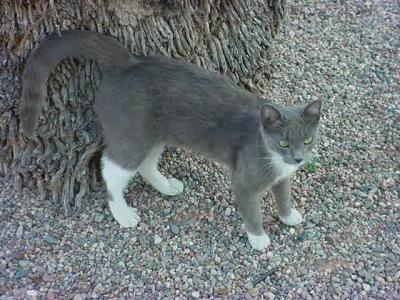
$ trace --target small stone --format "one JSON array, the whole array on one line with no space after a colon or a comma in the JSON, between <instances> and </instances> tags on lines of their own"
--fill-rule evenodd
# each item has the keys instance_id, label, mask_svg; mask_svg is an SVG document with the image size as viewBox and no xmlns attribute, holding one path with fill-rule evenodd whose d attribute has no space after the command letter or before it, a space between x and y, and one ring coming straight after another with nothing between
<instances>
[{"instance_id":1,"label":"small stone","mask_svg":"<svg viewBox=\"0 0 400 300\"><path fill-rule=\"evenodd\" d=\"M254 287L249 289L249 293L254 297L258 296L259 294L259 288Z\"/></svg>"},{"instance_id":2,"label":"small stone","mask_svg":"<svg viewBox=\"0 0 400 300\"><path fill-rule=\"evenodd\" d=\"M179 227L177 225L173 224L170 226L170 228L171 232L176 235L178 235L180 231Z\"/></svg>"},{"instance_id":3,"label":"small stone","mask_svg":"<svg viewBox=\"0 0 400 300\"><path fill-rule=\"evenodd\" d=\"M24 278L28 276L28 271L24 269L18 269L15 274L14 276L17 280L18 279Z\"/></svg>"},{"instance_id":4,"label":"small stone","mask_svg":"<svg viewBox=\"0 0 400 300\"><path fill-rule=\"evenodd\" d=\"M95 221L99 223L103 221L104 219L104 215L102 214L96 214L95 219Z\"/></svg>"},{"instance_id":5,"label":"small stone","mask_svg":"<svg viewBox=\"0 0 400 300\"><path fill-rule=\"evenodd\" d=\"M44 274L42 278L42 280L46 282L50 282L54 280L54 276L49 274Z\"/></svg>"},{"instance_id":6,"label":"small stone","mask_svg":"<svg viewBox=\"0 0 400 300\"><path fill-rule=\"evenodd\" d=\"M162 242L162 238L158 235L155 235L154 238L154 244L157 245L161 243ZM178 232L179 234L179 231Z\"/></svg>"},{"instance_id":7,"label":"small stone","mask_svg":"<svg viewBox=\"0 0 400 300\"><path fill-rule=\"evenodd\" d=\"M16 233L16 237L18 238L21 238L23 234L23 226L21 223L17 229Z\"/></svg>"},{"instance_id":8,"label":"small stone","mask_svg":"<svg viewBox=\"0 0 400 300\"><path fill-rule=\"evenodd\" d=\"M20 260L19 263L20 266L24 268L24 267L29 266L27 265L31 262L28 260Z\"/></svg>"},{"instance_id":9,"label":"small stone","mask_svg":"<svg viewBox=\"0 0 400 300\"><path fill-rule=\"evenodd\" d=\"M27 290L27 292L26 293L29 299L37 299L39 295L39 292L35 290Z\"/></svg>"},{"instance_id":10,"label":"small stone","mask_svg":"<svg viewBox=\"0 0 400 300\"><path fill-rule=\"evenodd\" d=\"M298 238L300 241L311 240L315 239L315 232L311 231L304 231L303 233L298 236Z\"/></svg>"},{"instance_id":11,"label":"small stone","mask_svg":"<svg viewBox=\"0 0 400 300\"><path fill-rule=\"evenodd\" d=\"M215 262L219 264L220 262L221 264L221 258L219 256L215 256L214 261L215 259Z\"/></svg>"},{"instance_id":12,"label":"small stone","mask_svg":"<svg viewBox=\"0 0 400 300\"><path fill-rule=\"evenodd\" d=\"M46 300L56 300L60 299L60 297L57 293L53 291L49 291L46 295Z\"/></svg>"},{"instance_id":13,"label":"small stone","mask_svg":"<svg viewBox=\"0 0 400 300\"><path fill-rule=\"evenodd\" d=\"M118 266L125 268L126 267L125 262L121 260L121 261L118 262Z\"/></svg>"},{"instance_id":14,"label":"small stone","mask_svg":"<svg viewBox=\"0 0 400 300\"><path fill-rule=\"evenodd\" d=\"M193 298L197 299L200 298L200 293L197 291L193 291L195 292L191 292L193 293L191 294Z\"/></svg>"},{"instance_id":15,"label":"small stone","mask_svg":"<svg viewBox=\"0 0 400 300\"><path fill-rule=\"evenodd\" d=\"M230 207L228 207L227 209L226 207L225 214L226 216L230 216L232 211Z\"/></svg>"},{"instance_id":16,"label":"small stone","mask_svg":"<svg viewBox=\"0 0 400 300\"><path fill-rule=\"evenodd\" d=\"M50 235L47 235L44 239L47 243L52 244L56 244L58 243L57 239Z\"/></svg>"},{"instance_id":17,"label":"small stone","mask_svg":"<svg viewBox=\"0 0 400 300\"><path fill-rule=\"evenodd\" d=\"M85 300L86 298L86 294L76 294L73 298L73 300Z\"/></svg>"},{"instance_id":18,"label":"small stone","mask_svg":"<svg viewBox=\"0 0 400 300\"><path fill-rule=\"evenodd\" d=\"M161 217L166 217L170 215L171 214L171 210L169 209L164 209L160 211L159 214Z\"/></svg>"},{"instance_id":19,"label":"small stone","mask_svg":"<svg viewBox=\"0 0 400 300\"><path fill-rule=\"evenodd\" d=\"M368 283L363 283L362 285L364 290L368 292L370 289L370 285L366 284Z\"/></svg>"},{"instance_id":20,"label":"small stone","mask_svg":"<svg viewBox=\"0 0 400 300\"><path fill-rule=\"evenodd\" d=\"M7 266L7 262L3 260L1 261L0 262L0 274L6 271Z\"/></svg>"},{"instance_id":21,"label":"small stone","mask_svg":"<svg viewBox=\"0 0 400 300\"><path fill-rule=\"evenodd\" d=\"M271 300L272 300L276 297L275 296L272 292L268 291L269 292L265 293L266 299Z\"/></svg>"},{"instance_id":22,"label":"small stone","mask_svg":"<svg viewBox=\"0 0 400 300\"><path fill-rule=\"evenodd\" d=\"M378 282L382 284L386 283L385 282L385 279L379 276L377 276L375 277Z\"/></svg>"}]
</instances>

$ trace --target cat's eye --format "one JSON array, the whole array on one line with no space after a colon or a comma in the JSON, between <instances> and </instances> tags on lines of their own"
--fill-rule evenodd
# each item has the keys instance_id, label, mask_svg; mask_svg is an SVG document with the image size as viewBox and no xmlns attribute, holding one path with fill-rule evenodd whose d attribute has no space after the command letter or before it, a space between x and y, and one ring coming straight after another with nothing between
<instances>
[{"instance_id":1,"label":"cat's eye","mask_svg":"<svg viewBox=\"0 0 400 300\"><path fill-rule=\"evenodd\" d=\"M309 137L304 140L304 144L308 145L312 143L313 141L313 137Z\"/></svg>"},{"instance_id":2,"label":"cat's eye","mask_svg":"<svg viewBox=\"0 0 400 300\"><path fill-rule=\"evenodd\" d=\"M279 145L284 148L285 148L289 147L289 143L287 141L281 140L280 142L279 140Z\"/></svg>"}]
</instances>

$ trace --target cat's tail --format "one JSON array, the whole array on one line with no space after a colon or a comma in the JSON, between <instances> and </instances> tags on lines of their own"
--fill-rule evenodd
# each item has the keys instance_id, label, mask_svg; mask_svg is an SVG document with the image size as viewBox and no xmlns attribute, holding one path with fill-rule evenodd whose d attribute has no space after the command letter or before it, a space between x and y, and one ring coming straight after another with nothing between
<instances>
[{"instance_id":1,"label":"cat's tail","mask_svg":"<svg viewBox=\"0 0 400 300\"><path fill-rule=\"evenodd\" d=\"M49 73L60 61L67 57L83 57L96 59L101 67L121 67L127 64L132 57L128 50L114 39L108 36L99 33L88 31L71 30L62 32L62 35L53 34L46 38L33 53L27 63L23 76L23 85L19 111L21 126L24 133L28 137L32 136L35 131L46 93L46 84Z\"/></svg>"}]
</instances>

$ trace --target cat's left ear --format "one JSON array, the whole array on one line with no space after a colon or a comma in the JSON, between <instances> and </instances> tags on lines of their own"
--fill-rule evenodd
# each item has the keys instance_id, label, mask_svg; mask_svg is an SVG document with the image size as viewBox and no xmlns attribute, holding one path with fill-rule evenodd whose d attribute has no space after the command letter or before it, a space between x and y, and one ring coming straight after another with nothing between
<instances>
[{"instance_id":1,"label":"cat's left ear","mask_svg":"<svg viewBox=\"0 0 400 300\"><path fill-rule=\"evenodd\" d=\"M308 103L304 108L302 114L305 119L316 121L319 120L321 114L322 102L321 100L315 100L315 101Z\"/></svg>"}]
</instances>

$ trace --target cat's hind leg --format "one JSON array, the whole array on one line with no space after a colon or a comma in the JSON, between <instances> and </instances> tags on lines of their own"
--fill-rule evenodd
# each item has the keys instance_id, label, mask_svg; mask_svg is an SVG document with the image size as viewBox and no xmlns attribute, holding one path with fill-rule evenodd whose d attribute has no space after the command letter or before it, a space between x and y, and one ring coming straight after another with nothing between
<instances>
[{"instance_id":1,"label":"cat's hind leg","mask_svg":"<svg viewBox=\"0 0 400 300\"><path fill-rule=\"evenodd\" d=\"M109 204L110 209L113 216L122 227L135 227L140 222L140 218L138 212L135 208L128 206L124 198L124 190L128 184L131 178L136 174L136 170L128 170L123 168L116 163L111 160L105 155L103 155L102 160L102 176L106 184L109 193L111 198Z\"/></svg>"},{"instance_id":2,"label":"cat's hind leg","mask_svg":"<svg viewBox=\"0 0 400 300\"><path fill-rule=\"evenodd\" d=\"M179 194L183 191L183 183L175 178L167 178L159 172L157 165L162 152L164 148L163 146L155 146L147 155L140 165L138 171L143 178L157 190L163 194L173 196Z\"/></svg>"}]
</instances>

